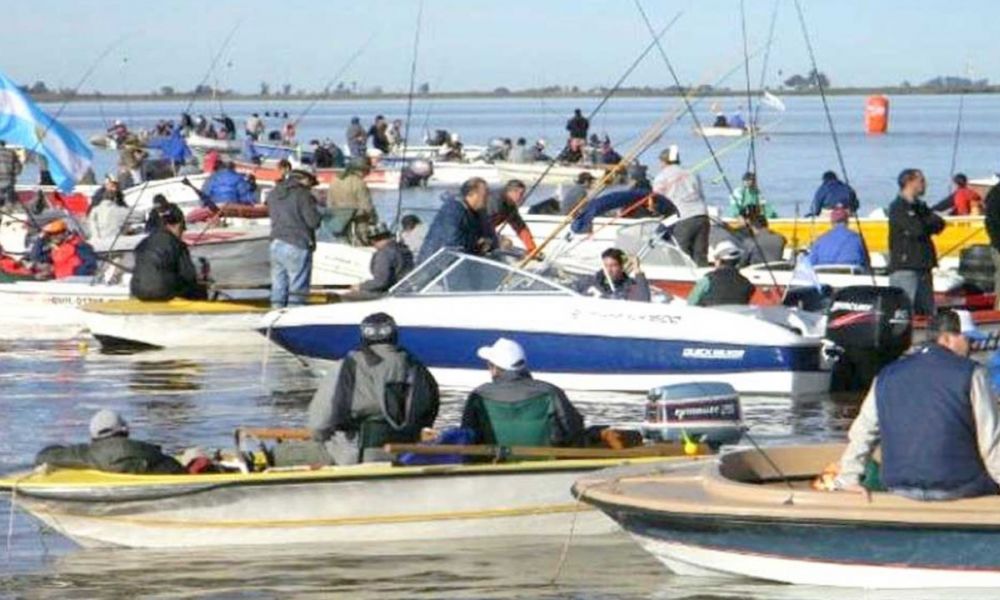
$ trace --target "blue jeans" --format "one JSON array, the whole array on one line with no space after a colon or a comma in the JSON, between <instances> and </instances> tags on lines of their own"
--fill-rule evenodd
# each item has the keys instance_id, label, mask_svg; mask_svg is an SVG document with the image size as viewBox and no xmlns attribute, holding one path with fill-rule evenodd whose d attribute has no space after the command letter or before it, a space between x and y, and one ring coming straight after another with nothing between
<instances>
[{"instance_id":1,"label":"blue jeans","mask_svg":"<svg viewBox=\"0 0 1000 600\"><path fill-rule=\"evenodd\" d=\"M309 293L312 263L312 250L304 249L280 240L272 240L270 247L271 285L271 303L272 309L305 304Z\"/></svg>"},{"instance_id":2,"label":"blue jeans","mask_svg":"<svg viewBox=\"0 0 1000 600\"><path fill-rule=\"evenodd\" d=\"M933 293L933 283L931 271L903 270L892 271L889 277L889 285L903 290L911 301L913 312L916 315L932 316L935 311L935 303Z\"/></svg>"},{"instance_id":3,"label":"blue jeans","mask_svg":"<svg viewBox=\"0 0 1000 600\"><path fill-rule=\"evenodd\" d=\"M998 491L998 486L989 476L985 474L970 482L954 489L948 490L896 487L889 488L889 492L919 501L942 501L975 497L996 495Z\"/></svg>"}]
</instances>

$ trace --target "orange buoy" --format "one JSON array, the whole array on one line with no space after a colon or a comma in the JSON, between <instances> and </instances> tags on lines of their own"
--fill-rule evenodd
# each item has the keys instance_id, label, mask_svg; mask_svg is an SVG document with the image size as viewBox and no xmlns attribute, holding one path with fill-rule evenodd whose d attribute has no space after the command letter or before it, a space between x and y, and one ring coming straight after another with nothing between
<instances>
[{"instance_id":1,"label":"orange buoy","mask_svg":"<svg viewBox=\"0 0 1000 600\"><path fill-rule=\"evenodd\" d=\"M884 95L873 95L866 98L865 113L865 129L868 134L882 134L887 133L889 117L889 98Z\"/></svg>"}]
</instances>

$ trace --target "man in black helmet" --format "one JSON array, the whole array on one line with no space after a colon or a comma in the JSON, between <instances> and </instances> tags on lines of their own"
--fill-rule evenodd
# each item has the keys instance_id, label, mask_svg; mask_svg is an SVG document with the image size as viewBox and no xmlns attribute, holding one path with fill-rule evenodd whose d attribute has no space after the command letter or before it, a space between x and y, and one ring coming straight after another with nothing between
<instances>
[{"instance_id":1,"label":"man in black helmet","mask_svg":"<svg viewBox=\"0 0 1000 600\"><path fill-rule=\"evenodd\" d=\"M424 365L398 344L398 328L392 317L384 313L376 313L366 317L360 324L361 344L359 348L348 353L337 368L333 369L321 383L309 406L308 425L313 440L313 444L279 445L275 453L275 464L355 464L365 457L381 459L379 450L385 443L411 443L419 441L421 429L433 426L439 407L439 393L437 383Z\"/></svg>"}]
</instances>

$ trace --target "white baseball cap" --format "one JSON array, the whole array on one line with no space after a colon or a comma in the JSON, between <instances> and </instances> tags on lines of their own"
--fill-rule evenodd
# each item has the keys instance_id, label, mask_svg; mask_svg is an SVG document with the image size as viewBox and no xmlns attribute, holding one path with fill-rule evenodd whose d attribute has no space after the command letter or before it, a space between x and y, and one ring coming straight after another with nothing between
<instances>
[{"instance_id":1,"label":"white baseball cap","mask_svg":"<svg viewBox=\"0 0 1000 600\"><path fill-rule=\"evenodd\" d=\"M742 254L741 250L732 242L728 240L722 240L713 247L711 251L711 256L713 259L730 260L734 260L739 259Z\"/></svg>"},{"instance_id":2,"label":"white baseball cap","mask_svg":"<svg viewBox=\"0 0 1000 600\"><path fill-rule=\"evenodd\" d=\"M89 424L90 436L92 440L97 440L123 434L128 435L128 425L118 413L110 409L102 409L93 416Z\"/></svg>"},{"instance_id":3,"label":"white baseball cap","mask_svg":"<svg viewBox=\"0 0 1000 600\"><path fill-rule=\"evenodd\" d=\"M955 310L954 312L958 315L960 324L960 333L967 338L974 341L986 341L990 336L978 329L974 321L970 312L966 310Z\"/></svg>"},{"instance_id":4,"label":"white baseball cap","mask_svg":"<svg viewBox=\"0 0 1000 600\"><path fill-rule=\"evenodd\" d=\"M522 369L526 367L526 357L523 349L516 341L501 337L491 346L480 347L477 352L478 357L506 371Z\"/></svg>"}]
</instances>

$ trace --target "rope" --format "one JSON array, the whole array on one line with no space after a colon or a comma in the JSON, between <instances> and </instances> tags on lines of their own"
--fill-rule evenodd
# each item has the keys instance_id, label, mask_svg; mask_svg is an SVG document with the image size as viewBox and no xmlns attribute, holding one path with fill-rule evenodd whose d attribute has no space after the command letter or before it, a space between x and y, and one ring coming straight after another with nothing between
<instances>
[{"instance_id":1,"label":"rope","mask_svg":"<svg viewBox=\"0 0 1000 600\"><path fill-rule=\"evenodd\" d=\"M415 31L413 47L413 53L410 72L410 77L406 116L404 128L403 146L402 157L405 165L406 154L411 122L416 72L418 56L422 19L424 7L424 1L420 0L418 7L417 20ZM399 185L397 198L396 211L393 229L398 230L400 226L402 211L403 185Z\"/></svg>"},{"instance_id":2,"label":"rope","mask_svg":"<svg viewBox=\"0 0 1000 600\"><path fill-rule=\"evenodd\" d=\"M555 585L562 571L568 556L569 550L574 537L578 518L583 497L586 491L591 486L587 486L580 489L577 495L569 530L560 553L555 569L549 583L551 585Z\"/></svg>"},{"instance_id":3,"label":"rope","mask_svg":"<svg viewBox=\"0 0 1000 600\"><path fill-rule=\"evenodd\" d=\"M834 123L832 117L824 86L818 69L816 60L801 4L799 0L795 0L795 6L802 33L805 41L816 82L818 88L840 168L846 185L850 185L849 177ZM869 252L867 244L857 211L855 211L854 216L856 226L861 239L865 260L869 262ZM869 268L873 287L877 285L874 272Z\"/></svg>"}]
</instances>

